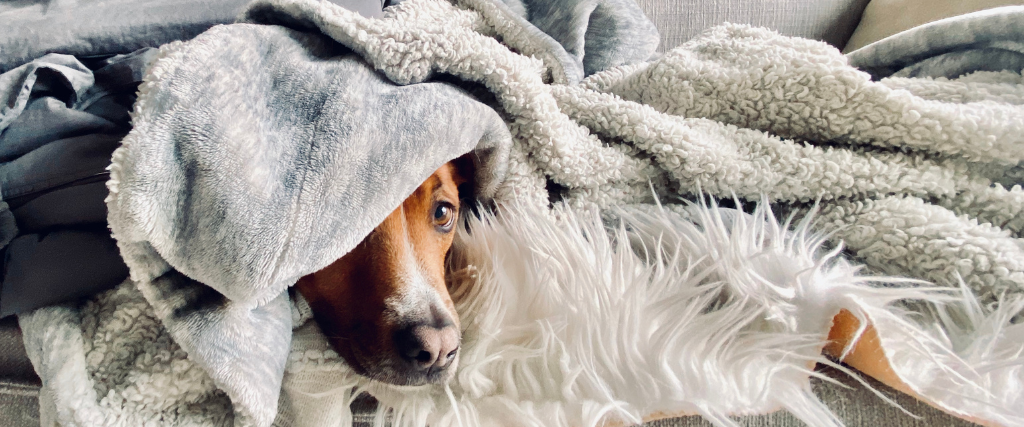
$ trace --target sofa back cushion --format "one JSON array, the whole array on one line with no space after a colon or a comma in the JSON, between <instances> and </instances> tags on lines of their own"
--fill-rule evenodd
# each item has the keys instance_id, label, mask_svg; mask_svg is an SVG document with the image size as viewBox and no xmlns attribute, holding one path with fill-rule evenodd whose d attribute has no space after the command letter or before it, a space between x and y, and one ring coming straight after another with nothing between
<instances>
[{"instance_id":1,"label":"sofa back cushion","mask_svg":"<svg viewBox=\"0 0 1024 427\"><path fill-rule=\"evenodd\" d=\"M858 20L869 0L654 0L636 0L661 33L660 51L664 52L692 38L707 28L726 22L765 27L778 31L783 34L821 40L840 48L844 46L857 25Z\"/></svg>"},{"instance_id":2,"label":"sofa back cushion","mask_svg":"<svg viewBox=\"0 0 1024 427\"><path fill-rule=\"evenodd\" d=\"M859 24L845 47L843 52L850 52L864 46L887 37L920 25L946 18L996 7L1012 5L1024 5L1024 0L872 0L865 9Z\"/></svg>"}]
</instances>

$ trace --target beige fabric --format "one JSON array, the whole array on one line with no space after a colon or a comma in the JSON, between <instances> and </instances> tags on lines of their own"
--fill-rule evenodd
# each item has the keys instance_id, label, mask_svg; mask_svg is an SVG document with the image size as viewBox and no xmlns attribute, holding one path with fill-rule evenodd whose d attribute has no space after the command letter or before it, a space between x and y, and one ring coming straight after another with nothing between
<instances>
[{"instance_id":1,"label":"beige fabric","mask_svg":"<svg viewBox=\"0 0 1024 427\"><path fill-rule=\"evenodd\" d=\"M860 22L843 51L850 52L864 46L887 37L920 25L946 18L996 7L1011 5L1024 5L1024 0L872 0L865 9Z\"/></svg>"},{"instance_id":2,"label":"beige fabric","mask_svg":"<svg viewBox=\"0 0 1024 427\"><path fill-rule=\"evenodd\" d=\"M824 41L842 49L853 30L868 0L736 0L721 1L693 0L635 0L659 30L661 42L658 51L665 52L691 39L706 29L727 22L771 28L785 35L802 37Z\"/></svg>"}]
</instances>

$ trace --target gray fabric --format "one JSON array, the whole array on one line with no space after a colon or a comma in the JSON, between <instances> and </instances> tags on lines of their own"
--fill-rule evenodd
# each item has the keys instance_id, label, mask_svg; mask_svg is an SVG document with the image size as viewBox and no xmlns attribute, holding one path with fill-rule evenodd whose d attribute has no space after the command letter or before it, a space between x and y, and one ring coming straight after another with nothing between
<instances>
[{"instance_id":1,"label":"gray fabric","mask_svg":"<svg viewBox=\"0 0 1024 427\"><path fill-rule=\"evenodd\" d=\"M36 234L26 234L13 239L6 248L6 255L4 259L3 286L0 292L0 317L27 312L39 307L88 296L110 288L121 282L128 274L127 268L121 260L115 243L102 223L88 228L64 229Z\"/></svg>"},{"instance_id":2,"label":"gray fabric","mask_svg":"<svg viewBox=\"0 0 1024 427\"><path fill-rule=\"evenodd\" d=\"M18 228L16 220L9 206L6 202L0 201L0 247L6 246L7 244L17 236Z\"/></svg>"},{"instance_id":3,"label":"gray fabric","mask_svg":"<svg viewBox=\"0 0 1024 427\"><path fill-rule=\"evenodd\" d=\"M67 1L33 1L5 3L0 7L0 22L5 22L5 30L0 33L0 73L48 53L55 52L73 55L105 55L130 52L145 47L155 47L171 41L188 39L217 24L232 22L240 10L250 0L224 0L218 1L184 0L105 1L101 2L71 0Z\"/></svg>"},{"instance_id":4,"label":"gray fabric","mask_svg":"<svg viewBox=\"0 0 1024 427\"><path fill-rule=\"evenodd\" d=\"M771 28L782 34L824 41L841 49L855 29L868 0L793 0L775 1L753 0L735 0L711 2L698 0L636 0L639 5L660 31L661 43L658 51L665 52L687 41L708 28L726 22Z\"/></svg>"},{"instance_id":5,"label":"gray fabric","mask_svg":"<svg viewBox=\"0 0 1024 427\"><path fill-rule=\"evenodd\" d=\"M36 427L40 426L38 398L39 386L0 381L0 425L7 427Z\"/></svg>"},{"instance_id":6,"label":"gray fabric","mask_svg":"<svg viewBox=\"0 0 1024 427\"><path fill-rule=\"evenodd\" d=\"M190 39L214 25L231 23L251 0L108 0L104 1L70 0L50 1L46 0L0 1L0 21L5 25L0 37L0 73L49 53L60 53L79 56L98 56L127 53L146 47L156 47L172 41ZM378 16L381 12L382 0L329 0L367 16Z\"/></svg>"},{"instance_id":7,"label":"gray fabric","mask_svg":"<svg viewBox=\"0 0 1024 427\"><path fill-rule=\"evenodd\" d=\"M40 86L51 86L56 85L63 89L71 90L69 101L73 103L84 96L87 89L95 82L90 70L73 57L66 55L50 54L20 66L16 69L0 74L0 132L4 131L25 109L29 103L32 90L40 76L48 72L61 76L52 83L46 81L38 82Z\"/></svg>"},{"instance_id":8,"label":"gray fabric","mask_svg":"<svg viewBox=\"0 0 1024 427\"><path fill-rule=\"evenodd\" d=\"M647 60L656 51L659 41L658 30L633 0L577 0L553 2L548 0L504 0L512 10L523 12L531 23L556 40L582 64L586 76L615 66Z\"/></svg>"},{"instance_id":9,"label":"gray fabric","mask_svg":"<svg viewBox=\"0 0 1024 427\"><path fill-rule=\"evenodd\" d=\"M105 184L105 176L101 176L94 182L60 188L31 199L13 210L13 214L21 231L30 233L45 232L54 228L64 226L87 226L91 224L105 224L107 211L103 201L106 197L107 191Z\"/></svg>"},{"instance_id":10,"label":"gray fabric","mask_svg":"<svg viewBox=\"0 0 1024 427\"><path fill-rule=\"evenodd\" d=\"M38 396L40 388L39 379L36 375L25 351L21 332L14 317L0 320L0 425L7 427L34 427L40 425Z\"/></svg>"},{"instance_id":11,"label":"gray fabric","mask_svg":"<svg viewBox=\"0 0 1024 427\"><path fill-rule=\"evenodd\" d=\"M153 57L155 49L93 62L95 71L70 55L50 54L0 76L0 98L7 101L0 109L0 193L3 199L2 263L0 267L0 317L29 311L42 306L82 297L111 287L123 281L128 272L106 226L105 185L110 156L130 127L129 110L135 99L134 93L146 65Z\"/></svg>"},{"instance_id":12,"label":"gray fabric","mask_svg":"<svg viewBox=\"0 0 1024 427\"><path fill-rule=\"evenodd\" d=\"M173 337L231 398L244 421L266 426L272 420L292 331L286 289L302 276L320 270L352 248L440 165L475 148L480 195L486 197L503 175L502 161L512 140L498 113L452 86L435 82L396 87L340 45L324 37L275 26L239 24L214 28L186 44L175 47L150 70L162 78L144 88L144 99L132 133L114 156L116 165L109 220L133 276Z\"/></svg>"},{"instance_id":13,"label":"gray fabric","mask_svg":"<svg viewBox=\"0 0 1024 427\"><path fill-rule=\"evenodd\" d=\"M542 51L533 53L545 57L552 67L552 78L556 83L575 84L584 78L583 64L578 57L570 54L560 42L538 28L527 20L527 12L522 2L517 0L495 0L492 5L501 10L505 19L514 25L532 41L532 43L542 47ZM393 4L398 4L402 0L396 0Z\"/></svg>"},{"instance_id":14,"label":"gray fabric","mask_svg":"<svg viewBox=\"0 0 1024 427\"><path fill-rule=\"evenodd\" d=\"M26 353L22 339L22 334L14 317L0 320L0 368L0 379L6 382L38 386L40 381L34 370Z\"/></svg>"},{"instance_id":15,"label":"gray fabric","mask_svg":"<svg viewBox=\"0 0 1024 427\"><path fill-rule=\"evenodd\" d=\"M634 0L496 0L493 5L502 10L507 20L512 21L532 44L543 46L543 51L528 53L545 57L553 68L553 78L556 83L575 84L587 76L615 66L648 60L657 50L659 43L658 29L638 6ZM391 0L392 5L400 4L405 0Z\"/></svg>"},{"instance_id":16,"label":"gray fabric","mask_svg":"<svg viewBox=\"0 0 1024 427\"><path fill-rule=\"evenodd\" d=\"M101 174L109 163L109 155L119 144L123 134L91 134L52 141L13 161L0 165L0 180L4 200L41 192Z\"/></svg>"},{"instance_id":17,"label":"gray fabric","mask_svg":"<svg viewBox=\"0 0 1024 427\"><path fill-rule=\"evenodd\" d=\"M934 22L919 26L868 45L847 54L851 64L869 73L876 79L887 77L917 77L924 76L954 78L976 71L993 71L1008 70L1016 72L1024 70L1024 6L1009 6L980 11Z\"/></svg>"},{"instance_id":18,"label":"gray fabric","mask_svg":"<svg viewBox=\"0 0 1024 427\"><path fill-rule=\"evenodd\" d=\"M95 73L70 55L50 54L0 76L0 98L7 101L0 108L0 193L5 200L40 192L105 173L111 153L130 128L128 111L134 100L134 92L143 70L156 52L148 50L106 61Z\"/></svg>"}]
</instances>

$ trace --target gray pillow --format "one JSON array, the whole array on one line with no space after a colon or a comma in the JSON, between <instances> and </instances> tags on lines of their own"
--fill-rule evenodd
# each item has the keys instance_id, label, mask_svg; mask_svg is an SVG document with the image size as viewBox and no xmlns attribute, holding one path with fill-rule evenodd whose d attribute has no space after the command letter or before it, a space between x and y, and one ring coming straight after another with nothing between
<instances>
[{"instance_id":1,"label":"gray pillow","mask_svg":"<svg viewBox=\"0 0 1024 427\"><path fill-rule=\"evenodd\" d=\"M856 27L868 0L676 0L636 0L640 6L657 27L661 35L660 52L667 51L692 38L707 28L726 22L765 27L778 31L782 34L824 41L842 49Z\"/></svg>"}]
</instances>

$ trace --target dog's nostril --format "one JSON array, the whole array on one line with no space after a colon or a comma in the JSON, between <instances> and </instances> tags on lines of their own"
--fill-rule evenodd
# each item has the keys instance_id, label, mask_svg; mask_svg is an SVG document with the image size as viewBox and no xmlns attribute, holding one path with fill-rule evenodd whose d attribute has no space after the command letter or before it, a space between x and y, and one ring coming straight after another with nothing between
<instances>
[{"instance_id":1,"label":"dog's nostril","mask_svg":"<svg viewBox=\"0 0 1024 427\"><path fill-rule=\"evenodd\" d=\"M426 351L421 351L416 355L415 359L417 362L424 363L430 363L433 358L433 357L430 352Z\"/></svg>"},{"instance_id":2,"label":"dog's nostril","mask_svg":"<svg viewBox=\"0 0 1024 427\"><path fill-rule=\"evenodd\" d=\"M452 359L457 353L459 349L458 347L456 348L447 354L446 359Z\"/></svg>"}]
</instances>

